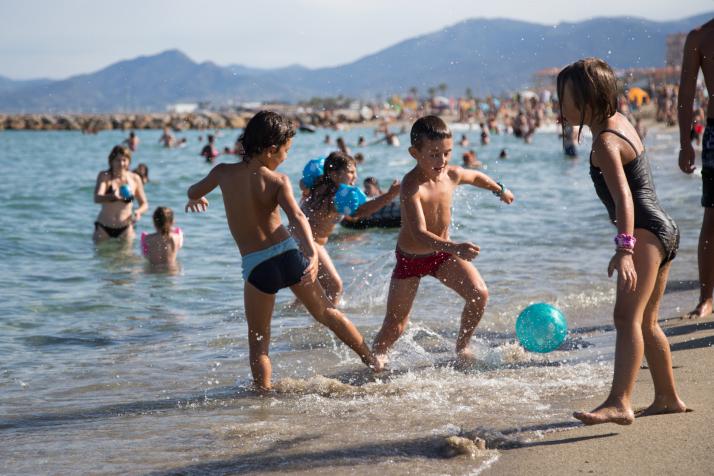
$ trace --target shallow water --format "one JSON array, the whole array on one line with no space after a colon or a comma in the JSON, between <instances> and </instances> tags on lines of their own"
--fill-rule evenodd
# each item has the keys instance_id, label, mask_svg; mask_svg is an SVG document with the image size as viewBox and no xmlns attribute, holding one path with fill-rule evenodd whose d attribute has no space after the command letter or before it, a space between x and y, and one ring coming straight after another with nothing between
<instances>
[{"instance_id":1,"label":"shallow water","mask_svg":"<svg viewBox=\"0 0 714 476\"><path fill-rule=\"evenodd\" d=\"M219 191L211 193L209 214L183 215L186 188L210 170L199 155L198 132L186 132L190 147L166 151L157 144L159 131L140 131L141 144L132 162L149 164L151 181L146 188L151 212L158 205L172 206L187 237L176 274L150 272L135 243L127 247L111 243L95 248L90 237L98 207L92 203L94 180L112 146L124 137L114 130L91 137L72 132L0 132L0 163L7 176L0 190L0 255L5 271L0 277L0 428L4 443L0 448L5 473L125 473L168 472L232 474L287 471L323 473L378 471L388 474L469 474L496 461L499 452L488 451L476 459L444 459L443 437L465 430L517 440L569 422L568 416L579 400L606 393L611 375L613 281L605 276L614 230L590 183L586 159L565 160L555 134L537 134L531 146L505 136L493 136L489 147L474 146L490 175L515 191L516 203L506 207L488 192L462 186L454 200L453 239L479 243L482 251L475 263L489 286L490 302L473 344L479 362L472 368L458 371L451 361L462 301L430 277L422 282L412 314L412 325L393 351L391 372L375 378L328 332L299 309L292 309L290 291L280 292L274 317L271 353L276 394L261 399L250 392L239 255L227 229ZM344 310L371 342L382 320L396 237L395 230L338 231L327 247L346 285ZM671 134L649 136L647 144L660 198L682 230L682 247L670 273L672 284L696 279L696 242L701 219L699 178L682 175L676 165L677 141ZM563 309L573 332L563 349L544 356L528 354L514 343L513 327L518 311L533 301L548 301ZM359 149L367 157L359 176L378 175L384 187L414 164L405 149L378 145ZM304 162L324 152L323 132L299 135L282 170L291 177L295 189ZM372 140L372 130L357 129L338 134L354 144L360 134ZM233 142L238 131L227 131L216 141L220 148ZM139 222L138 231L151 231L150 213ZM496 159L502 147L509 148L509 160ZM666 299L663 313L679 310ZM453 161L458 163L464 149L456 147ZM580 155L589 148L585 138Z\"/></svg>"}]
</instances>

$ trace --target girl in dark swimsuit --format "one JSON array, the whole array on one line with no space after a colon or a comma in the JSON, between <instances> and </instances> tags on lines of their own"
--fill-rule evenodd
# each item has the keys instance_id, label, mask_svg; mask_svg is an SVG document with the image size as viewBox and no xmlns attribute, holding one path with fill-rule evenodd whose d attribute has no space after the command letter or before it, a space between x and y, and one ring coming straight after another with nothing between
<instances>
[{"instance_id":1,"label":"girl in dark swimsuit","mask_svg":"<svg viewBox=\"0 0 714 476\"><path fill-rule=\"evenodd\" d=\"M591 412L576 412L573 416L588 425L602 423L632 424L635 416L631 406L631 395L644 354L654 382L655 395L652 405L643 411L643 415L686 411L686 406L679 398L675 387L669 343L658 323L659 305L666 285L668 273L679 243L679 231L673 220L664 212L657 198L648 161L642 144L634 128L624 116L617 112L617 82L608 64L598 58L588 58L569 65L560 72L557 79L558 94L561 104L561 120L563 124L589 126L593 134L593 146L591 154L591 175L598 195L606 207L611 220L617 226L616 249L608 267L610 277L617 269L618 282L614 316L616 339L614 375L610 394L604 402Z\"/></svg>"},{"instance_id":2,"label":"girl in dark swimsuit","mask_svg":"<svg viewBox=\"0 0 714 476\"><path fill-rule=\"evenodd\" d=\"M136 174L129 171L131 153L128 147L118 145L114 147L108 157L109 169L99 173L95 188L94 201L102 206L95 222L95 228L93 238L96 242L112 238L130 239L134 237L133 223L139 220L148 207L144 192L142 179ZM139 207L132 213L132 203L135 199ZM125 185L129 193L121 194L120 189Z\"/></svg>"}]
</instances>

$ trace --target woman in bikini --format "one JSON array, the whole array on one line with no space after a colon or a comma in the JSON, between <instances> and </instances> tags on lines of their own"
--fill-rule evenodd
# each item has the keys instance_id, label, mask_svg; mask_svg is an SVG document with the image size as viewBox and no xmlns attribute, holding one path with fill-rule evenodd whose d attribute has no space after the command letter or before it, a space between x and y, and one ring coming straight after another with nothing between
<instances>
[{"instance_id":1,"label":"woman in bikini","mask_svg":"<svg viewBox=\"0 0 714 476\"><path fill-rule=\"evenodd\" d=\"M128 147L118 145L113 148L108 157L109 169L100 172L97 178L94 195L94 202L101 204L101 209L96 219L93 237L95 242L103 241L112 238L131 239L135 236L133 225L149 207L145 196L142 179L137 174L130 171L131 153ZM138 208L133 211L132 201L137 201Z\"/></svg>"}]
</instances>

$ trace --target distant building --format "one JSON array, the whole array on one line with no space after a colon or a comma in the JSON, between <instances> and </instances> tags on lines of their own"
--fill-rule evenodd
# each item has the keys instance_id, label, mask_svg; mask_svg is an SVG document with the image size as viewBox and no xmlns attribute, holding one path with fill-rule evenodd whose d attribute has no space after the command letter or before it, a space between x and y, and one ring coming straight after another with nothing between
<instances>
[{"instance_id":1,"label":"distant building","mask_svg":"<svg viewBox=\"0 0 714 476\"><path fill-rule=\"evenodd\" d=\"M168 112L179 114L194 113L198 108L198 104L194 103L178 103L167 106Z\"/></svg>"},{"instance_id":2,"label":"distant building","mask_svg":"<svg viewBox=\"0 0 714 476\"><path fill-rule=\"evenodd\" d=\"M665 65L668 67L679 67L681 64L685 42L687 34L685 33L678 33L676 34L668 35L666 39L666 52Z\"/></svg>"}]
</instances>

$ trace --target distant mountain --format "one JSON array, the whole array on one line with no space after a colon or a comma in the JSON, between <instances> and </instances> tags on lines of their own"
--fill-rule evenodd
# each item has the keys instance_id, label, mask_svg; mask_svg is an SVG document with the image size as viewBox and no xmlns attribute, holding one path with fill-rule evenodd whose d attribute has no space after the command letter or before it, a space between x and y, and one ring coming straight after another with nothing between
<instances>
[{"instance_id":1,"label":"distant mountain","mask_svg":"<svg viewBox=\"0 0 714 476\"><path fill-rule=\"evenodd\" d=\"M21 80L13 80L4 76L0 76L0 94L6 93L20 89L27 86L38 86L45 85L53 80L45 79Z\"/></svg>"},{"instance_id":2,"label":"distant mountain","mask_svg":"<svg viewBox=\"0 0 714 476\"><path fill-rule=\"evenodd\" d=\"M415 86L424 96L429 88L444 83L448 86L447 94L461 95L468 87L477 95L510 91L529 85L533 72L545 67L560 66L585 56L601 56L615 67L655 67L664 65L667 34L687 31L711 19L713 12L677 21L657 22L631 17L601 18L575 23L563 23L552 26L502 19L475 19L463 21L439 31L409 39L348 64L327 68L310 69L297 65L276 69L262 69L236 65L222 67L211 62L195 63L178 49L119 62L94 73L75 76L61 81L14 81L0 77L0 112L56 112L161 111L170 103L208 101L216 103L274 100L293 101L318 96L344 96L362 98L405 92Z\"/></svg>"}]
</instances>

